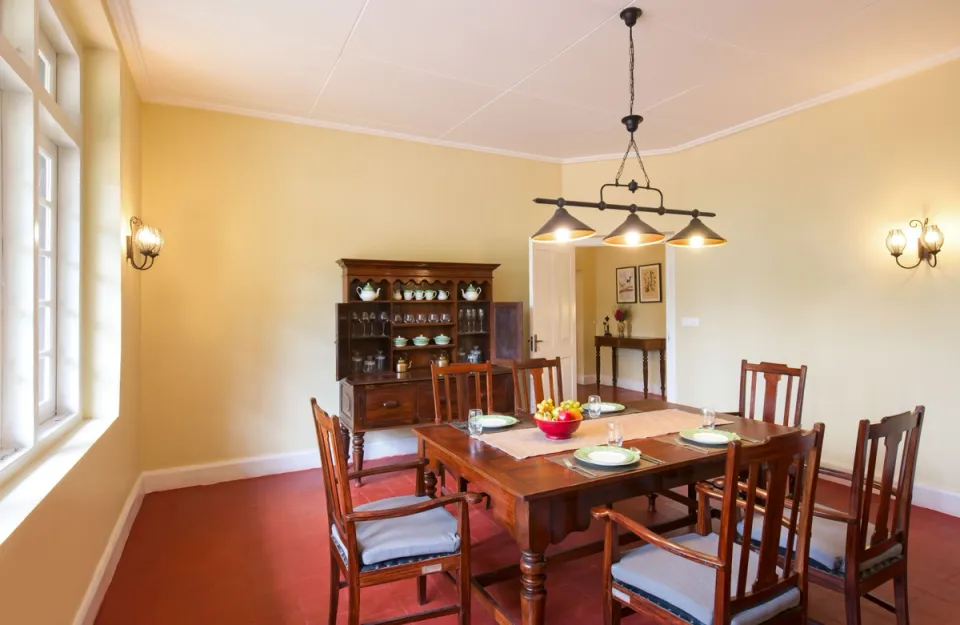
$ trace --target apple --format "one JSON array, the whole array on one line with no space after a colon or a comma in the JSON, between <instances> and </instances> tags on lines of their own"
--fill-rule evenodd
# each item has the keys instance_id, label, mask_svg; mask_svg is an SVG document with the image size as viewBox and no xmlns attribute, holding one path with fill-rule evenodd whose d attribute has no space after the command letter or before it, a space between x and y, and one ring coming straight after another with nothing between
<instances>
[{"instance_id":1,"label":"apple","mask_svg":"<svg viewBox=\"0 0 960 625\"><path fill-rule=\"evenodd\" d=\"M582 415L575 409L563 409L558 411L557 420L560 421L576 421L582 419Z\"/></svg>"}]
</instances>

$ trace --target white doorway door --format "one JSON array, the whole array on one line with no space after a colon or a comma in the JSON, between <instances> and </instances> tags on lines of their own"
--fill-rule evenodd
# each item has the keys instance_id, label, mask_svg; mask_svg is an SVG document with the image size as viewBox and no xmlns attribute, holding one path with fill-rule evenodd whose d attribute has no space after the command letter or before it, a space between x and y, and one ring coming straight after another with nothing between
<instances>
[{"instance_id":1,"label":"white doorway door","mask_svg":"<svg viewBox=\"0 0 960 625\"><path fill-rule=\"evenodd\" d=\"M564 399L577 399L576 373L577 369L576 297L575 286L575 247L567 244L537 243L531 242L530 267L531 282L530 305L531 331L530 358L560 358L563 377ZM562 398L552 398L558 402Z\"/></svg>"}]
</instances>

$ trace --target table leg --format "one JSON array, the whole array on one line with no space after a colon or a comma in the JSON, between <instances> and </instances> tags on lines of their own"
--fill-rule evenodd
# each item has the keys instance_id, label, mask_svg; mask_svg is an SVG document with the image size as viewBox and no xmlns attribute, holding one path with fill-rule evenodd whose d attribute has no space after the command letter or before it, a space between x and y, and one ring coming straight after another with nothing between
<instances>
[{"instance_id":1,"label":"table leg","mask_svg":"<svg viewBox=\"0 0 960 625\"><path fill-rule=\"evenodd\" d=\"M543 625L545 618L546 595L545 584L546 577L544 573L546 563L544 553L540 552L534 552L523 550L520 564L521 574L521 613L523 625Z\"/></svg>"},{"instance_id":2,"label":"table leg","mask_svg":"<svg viewBox=\"0 0 960 625\"><path fill-rule=\"evenodd\" d=\"M617 389L618 367L618 352L617 347L613 346L612 349L612 374L613 396L613 400L616 401L617 397Z\"/></svg>"},{"instance_id":3,"label":"table leg","mask_svg":"<svg viewBox=\"0 0 960 625\"><path fill-rule=\"evenodd\" d=\"M364 442L364 432L355 432L353 435L353 443L354 469L360 472L363 468ZM357 478L355 482L357 486L361 486L361 479Z\"/></svg>"},{"instance_id":4,"label":"table leg","mask_svg":"<svg viewBox=\"0 0 960 625\"><path fill-rule=\"evenodd\" d=\"M349 463L350 455L350 448L351 444L350 433L349 429L342 425L341 426L341 432L340 430L342 444L345 456L345 461Z\"/></svg>"},{"instance_id":5,"label":"table leg","mask_svg":"<svg viewBox=\"0 0 960 625\"><path fill-rule=\"evenodd\" d=\"M644 399L648 398L648 351L645 349L642 350L643 364L643 381Z\"/></svg>"},{"instance_id":6,"label":"table leg","mask_svg":"<svg viewBox=\"0 0 960 625\"><path fill-rule=\"evenodd\" d=\"M661 394L662 399L666 400L666 382L665 373L666 369L665 362L665 350L660 350L660 362Z\"/></svg>"},{"instance_id":7,"label":"table leg","mask_svg":"<svg viewBox=\"0 0 960 625\"><path fill-rule=\"evenodd\" d=\"M601 383L600 379L601 369L601 349L599 345L596 348L596 394L600 396L600 389Z\"/></svg>"}]
</instances>

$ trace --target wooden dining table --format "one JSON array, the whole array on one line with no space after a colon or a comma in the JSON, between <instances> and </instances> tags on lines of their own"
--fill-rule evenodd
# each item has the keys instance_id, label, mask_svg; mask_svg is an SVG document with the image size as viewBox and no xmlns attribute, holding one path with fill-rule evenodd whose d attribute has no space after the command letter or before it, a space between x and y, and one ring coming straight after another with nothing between
<instances>
[{"instance_id":1,"label":"wooden dining table","mask_svg":"<svg viewBox=\"0 0 960 625\"><path fill-rule=\"evenodd\" d=\"M698 451L678 444L675 434L623 442L625 447L636 447L661 464L641 463L641 469L625 472L597 472L597 477L589 477L550 460L551 455L518 459L469 435L451 423L414 427L421 457L429 459L431 464L425 475L425 488L428 495L435 496L437 489L436 467L442 465L469 483L469 490L487 493L492 517L513 537L522 552L519 564L473 575L474 597L492 613L499 624L514 623L486 587L519 576L521 619L522 625L542 625L545 621L548 597L545 588L548 545L559 543L571 533L585 530L590 526L592 508L640 496L659 493L687 504L687 514L655 527L656 531L664 532L695 525L697 504L691 499L693 483L723 475L726 447ZM721 428L756 441L797 429L723 414L731 423ZM628 413L615 418L638 418L640 413L671 408L699 414L699 409L651 399L626 403ZM591 543L550 555L550 563L566 561L602 551L602 543ZM536 427L530 414L516 414L521 421L515 428ZM668 490L688 486L687 498Z\"/></svg>"}]
</instances>

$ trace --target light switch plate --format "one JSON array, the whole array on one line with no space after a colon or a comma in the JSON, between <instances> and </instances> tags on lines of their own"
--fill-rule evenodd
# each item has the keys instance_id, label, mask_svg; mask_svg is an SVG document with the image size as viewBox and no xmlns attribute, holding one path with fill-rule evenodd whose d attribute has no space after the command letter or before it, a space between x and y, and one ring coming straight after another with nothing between
<instances>
[{"instance_id":1,"label":"light switch plate","mask_svg":"<svg viewBox=\"0 0 960 625\"><path fill-rule=\"evenodd\" d=\"M681 320L681 325L684 327L698 327L700 322L699 317L682 317Z\"/></svg>"}]
</instances>

